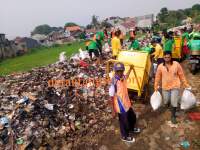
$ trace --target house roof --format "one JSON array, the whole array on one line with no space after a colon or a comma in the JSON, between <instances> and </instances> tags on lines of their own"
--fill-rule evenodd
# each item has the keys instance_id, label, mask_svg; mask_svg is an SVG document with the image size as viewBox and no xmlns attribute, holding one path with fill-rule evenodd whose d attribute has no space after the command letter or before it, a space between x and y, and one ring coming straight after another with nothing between
<instances>
[{"instance_id":1,"label":"house roof","mask_svg":"<svg viewBox=\"0 0 200 150\"><path fill-rule=\"evenodd\" d=\"M130 22L125 22L120 25L124 26L126 28L130 29L131 28L135 28L136 23L133 21L128 21Z\"/></svg>"},{"instance_id":2,"label":"house roof","mask_svg":"<svg viewBox=\"0 0 200 150\"><path fill-rule=\"evenodd\" d=\"M24 41L24 37L17 37L14 39L15 43L25 42Z\"/></svg>"},{"instance_id":3,"label":"house roof","mask_svg":"<svg viewBox=\"0 0 200 150\"><path fill-rule=\"evenodd\" d=\"M46 35L40 34L36 34L32 36L33 39L38 40L44 40L48 37Z\"/></svg>"},{"instance_id":4,"label":"house roof","mask_svg":"<svg viewBox=\"0 0 200 150\"><path fill-rule=\"evenodd\" d=\"M82 29L78 26L72 26L70 27L66 27L65 29L71 32L80 30Z\"/></svg>"}]
</instances>

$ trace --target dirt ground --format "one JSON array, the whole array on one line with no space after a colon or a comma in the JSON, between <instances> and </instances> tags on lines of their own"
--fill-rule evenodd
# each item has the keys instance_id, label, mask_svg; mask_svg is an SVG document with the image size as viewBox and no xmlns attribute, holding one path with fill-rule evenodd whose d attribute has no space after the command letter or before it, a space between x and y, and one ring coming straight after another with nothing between
<instances>
[{"instance_id":1,"label":"dirt ground","mask_svg":"<svg viewBox=\"0 0 200 150\"><path fill-rule=\"evenodd\" d=\"M138 125L142 130L141 134L135 135L136 142L132 144L123 143L120 139L120 133L118 125L118 121L117 118L112 120L111 126L107 132L102 135L100 141L98 141L98 146L97 146L99 150L133 150L131 149L138 150L181 150L185 149L181 146L181 141L188 141L190 145L187 149L192 150L200 150L200 121L193 121L189 119L188 114L191 112L200 112L200 108L199 106L187 112L180 110L178 111L177 116L178 123L177 126L173 127L170 126L170 113L169 109L163 108L157 111L153 112L149 105L138 104L134 104L133 107L139 116ZM192 90L196 97L199 102L200 100L200 74L193 75L188 71L186 63L182 63L184 68L186 77L188 81L192 87Z\"/></svg>"}]
</instances>

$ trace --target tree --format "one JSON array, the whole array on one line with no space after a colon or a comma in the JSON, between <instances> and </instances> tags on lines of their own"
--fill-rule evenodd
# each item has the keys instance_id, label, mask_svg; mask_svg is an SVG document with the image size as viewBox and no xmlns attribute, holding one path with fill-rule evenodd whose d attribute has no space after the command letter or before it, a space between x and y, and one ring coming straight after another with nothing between
<instances>
[{"instance_id":1,"label":"tree","mask_svg":"<svg viewBox=\"0 0 200 150\"><path fill-rule=\"evenodd\" d=\"M113 25L105 21L104 20L101 24L101 28L111 28L112 26Z\"/></svg>"},{"instance_id":2,"label":"tree","mask_svg":"<svg viewBox=\"0 0 200 150\"><path fill-rule=\"evenodd\" d=\"M72 22L68 22L70 23L66 23L65 26L66 27L77 26L77 24Z\"/></svg>"},{"instance_id":3,"label":"tree","mask_svg":"<svg viewBox=\"0 0 200 150\"><path fill-rule=\"evenodd\" d=\"M200 11L200 4L196 4L192 6L192 10L196 10Z\"/></svg>"},{"instance_id":4,"label":"tree","mask_svg":"<svg viewBox=\"0 0 200 150\"><path fill-rule=\"evenodd\" d=\"M161 9L160 12L161 14L166 15L168 14L168 9L165 7Z\"/></svg>"},{"instance_id":5,"label":"tree","mask_svg":"<svg viewBox=\"0 0 200 150\"><path fill-rule=\"evenodd\" d=\"M94 15L93 14L92 19L91 25L92 25L97 28L99 25L98 18L99 17Z\"/></svg>"},{"instance_id":6,"label":"tree","mask_svg":"<svg viewBox=\"0 0 200 150\"><path fill-rule=\"evenodd\" d=\"M200 23L200 15L194 18L194 23Z\"/></svg>"},{"instance_id":7,"label":"tree","mask_svg":"<svg viewBox=\"0 0 200 150\"><path fill-rule=\"evenodd\" d=\"M45 24L44 25L40 25L35 28L31 34L32 35L37 34L41 34L48 35L51 31L52 33L52 29L49 25Z\"/></svg>"},{"instance_id":8,"label":"tree","mask_svg":"<svg viewBox=\"0 0 200 150\"><path fill-rule=\"evenodd\" d=\"M171 10L169 11L166 7L162 8L156 17L159 23L161 29L166 27L168 28L181 25L182 21L186 19L188 18L186 17L191 17L194 23L199 23L200 17L199 18L200 14L200 4L195 4L197 5L193 5L192 8L180 9L176 11L171 11Z\"/></svg>"},{"instance_id":9,"label":"tree","mask_svg":"<svg viewBox=\"0 0 200 150\"><path fill-rule=\"evenodd\" d=\"M160 12L157 17L160 22L165 22L165 20L168 15L168 9L165 7L161 9Z\"/></svg>"},{"instance_id":10,"label":"tree","mask_svg":"<svg viewBox=\"0 0 200 150\"><path fill-rule=\"evenodd\" d=\"M93 25L89 24L86 26L86 29L92 29L93 27Z\"/></svg>"}]
</instances>

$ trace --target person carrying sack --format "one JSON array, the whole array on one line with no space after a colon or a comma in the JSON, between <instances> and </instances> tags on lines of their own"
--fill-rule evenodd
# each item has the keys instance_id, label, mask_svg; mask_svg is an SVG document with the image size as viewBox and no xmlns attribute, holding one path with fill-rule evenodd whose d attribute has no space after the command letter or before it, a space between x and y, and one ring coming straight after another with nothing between
<instances>
[{"instance_id":1,"label":"person carrying sack","mask_svg":"<svg viewBox=\"0 0 200 150\"><path fill-rule=\"evenodd\" d=\"M135 142L135 138L130 135L136 133L140 132L140 130L139 128L135 128L136 120L136 116L131 106L131 102L129 98L127 86L127 80L133 68L133 66L130 66L130 68L126 75L124 75L125 68L123 63L116 63L114 66L115 75L114 76L111 81L111 85L109 91L111 98L110 103L113 109L113 115L118 114L119 122L120 126L121 136L122 141L129 142Z\"/></svg>"},{"instance_id":2,"label":"person carrying sack","mask_svg":"<svg viewBox=\"0 0 200 150\"><path fill-rule=\"evenodd\" d=\"M165 106L166 104L167 106L170 102L171 104L171 121L174 125L175 124L177 123L176 118L176 109L177 109L180 96L180 94L181 82L182 82L184 87L186 88L190 88L189 84L188 84L184 75L183 70L181 66L178 62L172 60L172 54L170 51L166 51L165 53L164 51L164 62L158 66L155 78L154 90L157 91L158 91L160 84L162 85L162 94Z\"/></svg>"}]
</instances>

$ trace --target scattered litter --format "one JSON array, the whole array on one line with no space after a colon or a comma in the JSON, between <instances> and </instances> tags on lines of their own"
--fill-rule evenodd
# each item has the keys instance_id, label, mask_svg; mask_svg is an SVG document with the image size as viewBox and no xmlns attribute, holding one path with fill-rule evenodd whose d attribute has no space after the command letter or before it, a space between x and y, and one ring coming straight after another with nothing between
<instances>
[{"instance_id":1,"label":"scattered litter","mask_svg":"<svg viewBox=\"0 0 200 150\"><path fill-rule=\"evenodd\" d=\"M9 127L9 119L7 117L3 117L1 118L0 119L0 125L5 127Z\"/></svg>"},{"instance_id":2,"label":"scattered litter","mask_svg":"<svg viewBox=\"0 0 200 150\"><path fill-rule=\"evenodd\" d=\"M17 144L20 145L24 143L24 142L23 138L18 138L16 141Z\"/></svg>"},{"instance_id":3,"label":"scattered litter","mask_svg":"<svg viewBox=\"0 0 200 150\"><path fill-rule=\"evenodd\" d=\"M165 140L168 141L170 140L170 137L165 137Z\"/></svg>"},{"instance_id":4,"label":"scattered litter","mask_svg":"<svg viewBox=\"0 0 200 150\"><path fill-rule=\"evenodd\" d=\"M200 112L196 112L194 113L189 113L189 118L194 121L199 120L200 120Z\"/></svg>"},{"instance_id":5,"label":"scattered litter","mask_svg":"<svg viewBox=\"0 0 200 150\"><path fill-rule=\"evenodd\" d=\"M167 121L167 124L172 128L178 128L178 124L174 124L170 121Z\"/></svg>"},{"instance_id":6,"label":"scattered litter","mask_svg":"<svg viewBox=\"0 0 200 150\"><path fill-rule=\"evenodd\" d=\"M24 97L16 102L16 103L20 104L27 103L29 99L27 96L24 96Z\"/></svg>"},{"instance_id":7,"label":"scattered litter","mask_svg":"<svg viewBox=\"0 0 200 150\"><path fill-rule=\"evenodd\" d=\"M64 62L66 59L65 53L67 52L61 52L59 56L59 62Z\"/></svg>"},{"instance_id":8,"label":"scattered litter","mask_svg":"<svg viewBox=\"0 0 200 150\"><path fill-rule=\"evenodd\" d=\"M190 145L189 141L186 140L181 142L181 146L186 149L187 149L191 146Z\"/></svg>"},{"instance_id":9,"label":"scattered litter","mask_svg":"<svg viewBox=\"0 0 200 150\"><path fill-rule=\"evenodd\" d=\"M43 106L49 110L53 110L54 108L54 104L46 104Z\"/></svg>"}]
</instances>

